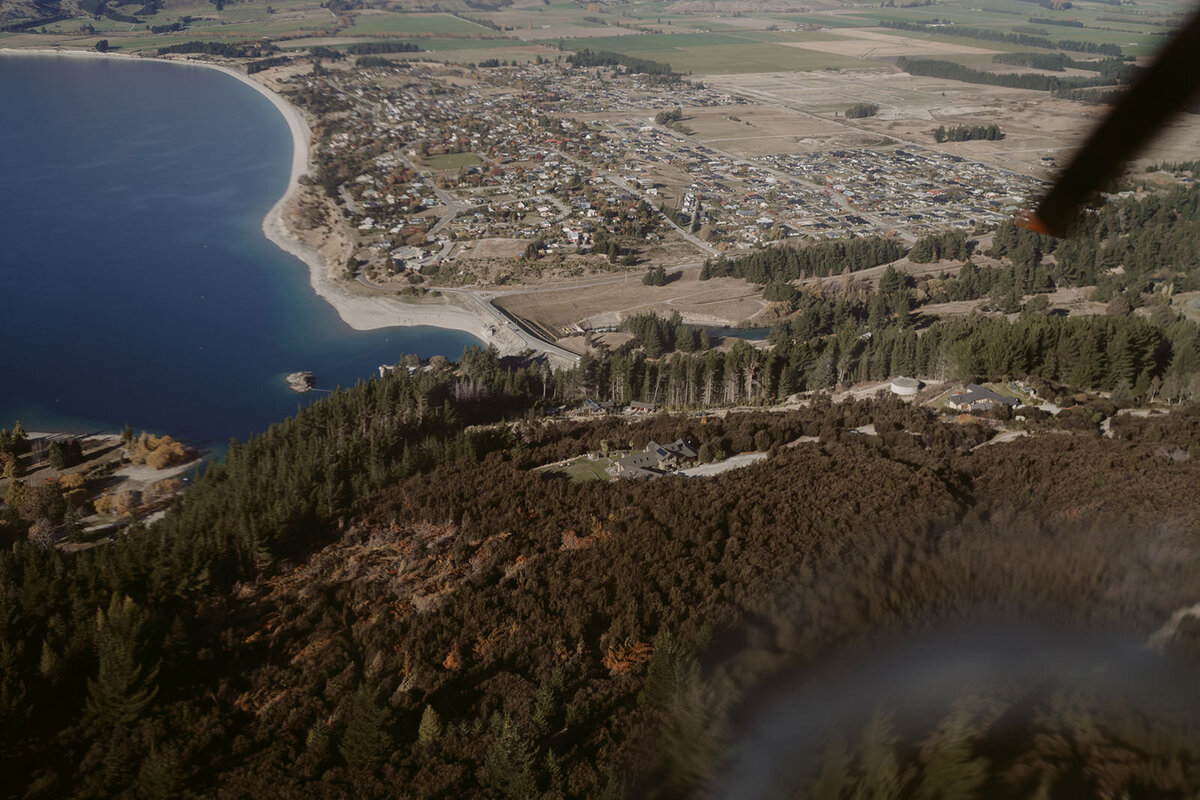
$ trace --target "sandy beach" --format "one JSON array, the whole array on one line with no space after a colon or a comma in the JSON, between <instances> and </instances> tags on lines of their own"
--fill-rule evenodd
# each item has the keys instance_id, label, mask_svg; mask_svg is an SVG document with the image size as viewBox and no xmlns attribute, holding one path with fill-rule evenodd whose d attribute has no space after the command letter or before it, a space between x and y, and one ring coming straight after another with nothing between
<instances>
[{"instance_id":1,"label":"sandy beach","mask_svg":"<svg viewBox=\"0 0 1200 800\"><path fill-rule=\"evenodd\" d=\"M286 225L284 209L300 188L299 179L309 171L311 130L301 112L268 87L245 74L225 66L196 60L152 58L123 54L61 49L18 49L0 48L0 54L86 58L112 58L132 60L152 60L219 71L254 89L271 102L287 123L292 136L293 150L289 181L285 191L264 217L262 227L265 236L279 248L296 257L308 267L310 283L315 293L333 306L345 323L358 331L392 327L429 326L462 331L496 347L503 354L519 352L527 345L508 331L495 329L494 323L443 296L442 300L403 301L384 296L365 296L352 293L336 282L325 259L318 251L299 240Z\"/></svg>"}]
</instances>

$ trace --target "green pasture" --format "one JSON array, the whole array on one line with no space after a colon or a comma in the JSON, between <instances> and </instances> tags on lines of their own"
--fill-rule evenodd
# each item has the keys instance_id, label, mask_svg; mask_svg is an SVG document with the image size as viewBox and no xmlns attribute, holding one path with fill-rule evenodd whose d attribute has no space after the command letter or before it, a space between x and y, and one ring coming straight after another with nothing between
<instances>
[{"instance_id":1,"label":"green pasture","mask_svg":"<svg viewBox=\"0 0 1200 800\"><path fill-rule=\"evenodd\" d=\"M529 43L514 39L500 38L474 39L434 39L412 39L413 43L425 50L436 52L466 50L487 50L504 48L529 46Z\"/></svg>"},{"instance_id":2,"label":"green pasture","mask_svg":"<svg viewBox=\"0 0 1200 800\"><path fill-rule=\"evenodd\" d=\"M339 31L340 35L353 36L430 34L449 37L463 35L467 36L493 33L492 29L443 13L360 13L355 15L351 25Z\"/></svg>"},{"instance_id":3,"label":"green pasture","mask_svg":"<svg viewBox=\"0 0 1200 800\"><path fill-rule=\"evenodd\" d=\"M220 36L236 36L249 39L264 36L309 35L319 32L327 32L331 34L335 31L334 20L327 15L323 18L319 17L298 18L273 16L255 20L232 24L215 24L199 25L194 23L188 26L187 34L205 32Z\"/></svg>"}]
</instances>

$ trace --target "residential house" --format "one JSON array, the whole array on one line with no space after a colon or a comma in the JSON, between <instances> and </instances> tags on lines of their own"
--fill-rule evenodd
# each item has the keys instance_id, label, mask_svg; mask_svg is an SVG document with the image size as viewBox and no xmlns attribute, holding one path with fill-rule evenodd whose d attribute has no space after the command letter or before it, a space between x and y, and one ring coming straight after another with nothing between
<instances>
[{"instance_id":1,"label":"residential house","mask_svg":"<svg viewBox=\"0 0 1200 800\"><path fill-rule=\"evenodd\" d=\"M630 455L614 462L608 471L616 477L631 479L647 479L661 476L679 468L683 462L691 462L697 458L697 453L683 438L669 444L661 445L653 441L648 443L644 452Z\"/></svg>"},{"instance_id":2,"label":"residential house","mask_svg":"<svg viewBox=\"0 0 1200 800\"><path fill-rule=\"evenodd\" d=\"M985 387L975 384L967 384L965 391L950 396L947 400L947 405L962 411L988 411L999 406L1015 407L1021 403L1015 398L1001 395Z\"/></svg>"}]
</instances>

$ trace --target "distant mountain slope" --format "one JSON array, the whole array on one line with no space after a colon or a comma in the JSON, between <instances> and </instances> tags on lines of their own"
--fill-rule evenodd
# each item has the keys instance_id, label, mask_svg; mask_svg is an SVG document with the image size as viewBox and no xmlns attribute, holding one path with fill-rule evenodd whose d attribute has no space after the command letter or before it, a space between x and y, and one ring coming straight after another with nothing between
<instances>
[{"instance_id":1,"label":"distant mountain slope","mask_svg":"<svg viewBox=\"0 0 1200 800\"><path fill-rule=\"evenodd\" d=\"M61 0L0 0L0 26L6 26L14 23L50 21L63 18L65 15L74 13L77 8L76 4L70 0L66 3Z\"/></svg>"}]
</instances>

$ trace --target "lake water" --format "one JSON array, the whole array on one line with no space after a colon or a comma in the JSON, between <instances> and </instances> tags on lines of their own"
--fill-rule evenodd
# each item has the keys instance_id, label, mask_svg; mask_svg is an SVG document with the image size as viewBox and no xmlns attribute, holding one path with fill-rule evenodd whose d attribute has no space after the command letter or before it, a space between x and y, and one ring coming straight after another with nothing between
<instances>
[{"instance_id":1,"label":"lake water","mask_svg":"<svg viewBox=\"0 0 1200 800\"><path fill-rule=\"evenodd\" d=\"M319 388L350 385L406 354L457 356L477 339L459 332L426 327L354 332L309 287L307 267L264 239L261 219L287 186L292 141L284 120L264 97L231 77L209 70L160 63L0 55L0 427L19 419L26 429L117 430L127 421L137 429L167 432L202 446L242 439L289 415L321 394L298 395L287 389L282 376L297 369L314 371Z\"/></svg>"}]
</instances>

